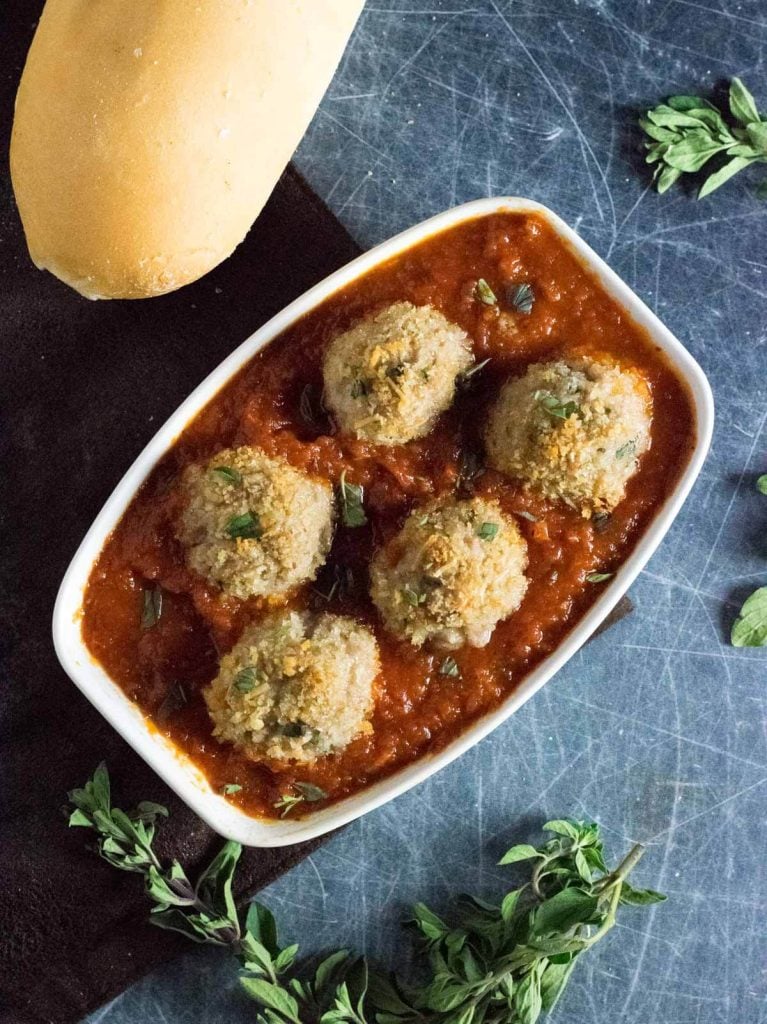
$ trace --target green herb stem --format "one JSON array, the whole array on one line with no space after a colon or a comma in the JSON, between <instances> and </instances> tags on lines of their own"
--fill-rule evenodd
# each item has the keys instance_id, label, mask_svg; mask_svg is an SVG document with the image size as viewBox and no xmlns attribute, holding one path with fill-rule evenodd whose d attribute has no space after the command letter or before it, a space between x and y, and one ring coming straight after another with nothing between
<instances>
[{"instance_id":1,"label":"green herb stem","mask_svg":"<svg viewBox=\"0 0 767 1024\"><path fill-rule=\"evenodd\" d=\"M623 860L615 870L606 876L595 886L595 890L599 892L605 892L614 885L623 883L636 866L644 854L646 849L642 844L635 844Z\"/></svg>"}]
</instances>

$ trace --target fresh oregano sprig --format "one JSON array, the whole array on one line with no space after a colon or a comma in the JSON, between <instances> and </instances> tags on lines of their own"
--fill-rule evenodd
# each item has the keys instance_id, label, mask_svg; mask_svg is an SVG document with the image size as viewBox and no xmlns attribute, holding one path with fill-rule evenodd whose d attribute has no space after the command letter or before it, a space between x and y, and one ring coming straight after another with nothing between
<instances>
[{"instance_id":1,"label":"fresh oregano sprig","mask_svg":"<svg viewBox=\"0 0 767 1024\"><path fill-rule=\"evenodd\" d=\"M423 905L415 906L413 923L425 941L429 970L426 982L408 989L392 981L390 990L402 1004L397 1009L393 1000L377 1017L379 1024L400 1024L417 1019L455 1024L532 1024L558 1002L578 958L612 929L620 904L649 904L665 899L659 893L631 888L626 879L644 851L636 845L614 871L607 871L599 829L595 824L563 819L549 822L543 827L555 837L539 848L525 844L512 847L499 862L503 865L531 861L532 871L529 881L506 894L498 905L468 896L460 897L452 926Z\"/></svg>"},{"instance_id":2,"label":"fresh oregano sprig","mask_svg":"<svg viewBox=\"0 0 767 1024\"><path fill-rule=\"evenodd\" d=\"M239 918L232 894L232 879L240 851L239 844L229 842L225 844L193 886L181 865L174 859L168 867L161 863L152 846L158 817L167 817L167 809L158 804L143 802L133 811L127 813L111 805L110 779L103 763L83 788L68 793L74 808L69 818L69 825L91 828L98 834L97 851L115 868L144 875L147 894L153 903L150 919L157 926L180 932L196 942L233 947L238 956L244 953Z\"/></svg>"},{"instance_id":3,"label":"fresh oregano sprig","mask_svg":"<svg viewBox=\"0 0 767 1024\"><path fill-rule=\"evenodd\" d=\"M420 977L414 981L370 971L365 960L340 949L314 966L296 963L298 946L280 947L275 919L268 909L253 901L242 925L232 896L232 879L242 848L228 841L193 886L176 860L164 868L152 848L156 819L168 813L161 805L145 803L129 814L112 807L108 774L103 764L83 789L72 791L70 825L92 828L98 835L98 852L116 868L143 874L154 906L149 920L201 942L230 947L243 968L242 986L258 1006L261 1024L533 1024L560 999L578 958L608 934L623 904L648 905L666 898L653 891L633 888L626 879L644 852L637 844L614 870L607 869L598 825L567 819L553 820L543 827L553 837L539 847L525 844L512 847L499 862L503 865L530 863L530 878L494 904L476 897L459 896L450 924L422 903L414 907L411 923L421 937Z\"/></svg>"},{"instance_id":4,"label":"fresh oregano sprig","mask_svg":"<svg viewBox=\"0 0 767 1024\"><path fill-rule=\"evenodd\" d=\"M700 199L718 189L736 174L750 165L767 162L767 116L759 113L754 98L739 78L732 78L729 90L729 119L713 104L700 96L676 95L649 111L638 123L651 140L646 143L648 164L656 164L654 179L658 193L666 192L684 173L696 173L712 160L718 159L720 166L706 178L698 193ZM767 180L756 191L761 198L767 197Z\"/></svg>"}]
</instances>

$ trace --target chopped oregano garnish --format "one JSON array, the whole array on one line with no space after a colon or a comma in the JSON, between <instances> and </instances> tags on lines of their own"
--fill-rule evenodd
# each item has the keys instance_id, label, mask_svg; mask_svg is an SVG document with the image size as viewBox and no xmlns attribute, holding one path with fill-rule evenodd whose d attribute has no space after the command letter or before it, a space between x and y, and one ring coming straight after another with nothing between
<instances>
[{"instance_id":1,"label":"chopped oregano garnish","mask_svg":"<svg viewBox=\"0 0 767 1024\"><path fill-rule=\"evenodd\" d=\"M326 604L336 597L342 598L347 597L356 590L356 579L352 567L335 564L325 566L321 574L320 580L312 589L315 596Z\"/></svg>"},{"instance_id":2,"label":"chopped oregano garnish","mask_svg":"<svg viewBox=\"0 0 767 1024\"><path fill-rule=\"evenodd\" d=\"M499 526L497 523L489 522L483 522L476 530L476 535L482 540L489 541L495 538L499 530Z\"/></svg>"},{"instance_id":3,"label":"chopped oregano garnish","mask_svg":"<svg viewBox=\"0 0 767 1024\"><path fill-rule=\"evenodd\" d=\"M343 470L337 490L341 507L343 525L354 528L367 524L367 517L364 510L364 490L363 485L347 483L346 478L346 470Z\"/></svg>"},{"instance_id":4,"label":"chopped oregano garnish","mask_svg":"<svg viewBox=\"0 0 767 1024\"><path fill-rule=\"evenodd\" d=\"M280 817L285 818L295 806L303 802L304 797L300 795L282 794L279 798L272 806L276 809L281 811Z\"/></svg>"},{"instance_id":5,"label":"chopped oregano garnish","mask_svg":"<svg viewBox=\"0 0 767 1024\"><path fill-rule=\"evenodd\" d=\"M552 394L548 392L538 390L534 394L534 398L545 410L549 415L555 418L566 420L579 411L580 407L575 401L562 402Z\"/></svg>"},{"instance_id":6,"label":"chopped oregano garnish","mask_svg":"<svg viewBox=\"0 0 767 1024\"><path fill-rule=\"evenodd\" d=\"M598 533L603 533L608 527L611 521L611 515L609 512L601 511L595 513L592 518L592 523L594 530Z\"/></svg>"},{"instance_id":7,"label":"chopped oregano garnish","mask_svg":"<svg viewBox=\"0 0 767 1024\"><path fill-rule=\"evenodd\" d=\"M491 360L489 357L482 361L471 366L458 377L458 384L463 388L468 388L468 386L472 384L475 378Z\"/></svg>"},{"instance_id":8,"label":"chopped oregano garnish","mask_svg":"<svg viewBox=\"0 0 767 1024\"><path fill-rule=\"evenodd\" d=\"M621 459L635 455L637 446L637 438L632 438L616 450L616 458Z\"/></svg>"},{"instance_id":9,"label":"chopped oregano garnish","mask_svg":"<svg viewBox=\"0 0 767 1024\"><path fill-rule=\"evenodd\" d=\"M263 531L258 514L250 511L243 514L234 516L228 521L225 529L228 536L232 539L258 539L263 535Z\"/></svg>"},{"instance_id":10,"label":"chopped oregano garnish","mask_svg":"<svg viewBox=\"0 0 767 1024\"><path fill-rule=\"evenodd\" d=\"M593 584L601 583L610 579L615 575L613 573L592 572L586 575L586 581Z\"/></svg>"},{"instance_id":11,"label":"chopped oregano garnish","mask_svg":"<svg viewBox=\"0 0 767 1024\"><path fill-rule=\"evenodd\" d=\"M439 668L439 674L448 677L459 677L460 673L459 666L453 657L447 656L442 662Z\"/></svg>"},{"instance_id":12,"label":"chopped oregano garnish","mask_svg":"<svg viewBox=\"0 0 767 1024\"><path fill-rule=\"evenodd\" d=\"M162 614L163 604L163 592L159 585L155 585L144 589L143 594L142 607L140 623L142 630L147 630L155 626L160 619Z\"/></svg>"},{"instance_id":13,"label":"chopped oregano garnish","mask_svg":"<svg viewBox=\"0 0 767 1024\"><path fill-rule=\"evenodd\" d=\"M233 783L227 783L222 786L222 793L225 795L231 795L238 792L243 788L241 784Z\"/></svg>"},{"instance_id":14,"label":"chopped oregano garnish","mask_svg":"<svg viewBox=\"0 0 767 1024\"><path fill-rule=\"evenodd\" d=\"M531 285L527 282L509 286L508 295L508 299L510 303L516 311L526 315L530 314L535 301L535 295Z\"/></svg>"},{"instance_id":15,"label":"chopped oregano garnish","mask_svg":"<svg viewBox=\"0 0 767 1024\"><path fill-rule=\"evenodd\" d=\"M340 583L337 578L333 579L328 589L324 591L317 587L316 586L312 588L315 595L327 603L331 601L340 588Z\"/></svg>"},{"instance_id":16,"label":"chopped oregano garnish","mask_svg":"<svg viewBox=\"0 0 767 1024\"><path fill-rule=\"evenodd\" d=\"M283 818L293 810L295 806L304 801L312 803L327 799L328 794L317 785L301 781L292 783L292 788L296 793L281 794L279 800L272 805L281 812Z\"/></svg>"},{"instance_id":17,"label":"chopped oregano garnish","mask_svg":"<svg viewBox=\"0 0 767 1024\"><path fill-rule=\"evenodd\" d=\"M226 482L232 485L242 485L242 477L241 473L232 467L224 466L216 466L218 467L213 467L212 472L217 474L222 479Z\"/></svg>"},{"instance_id":18,"label":"chopped oregano garnish","mask_svg":"<svg viewBox=\"0 0 767 1024\"><path fill-rule=\"evenodd\" d=\"M425 603L428 594L424 591L420 591L409 585L407 585L402 588L400 592L407 603L416 608Z\"/></svg>"},{"instance_id":19,"label":"chopped oregano garnish","mask_svg":"<svg viewBox=\"0 0 767 1024\"><path fill-rule=\"evenodd\" d=\"M488 283L484 278L479 278L475 287L475 293L480 302L489 306L493 306L497 304L497 298L495 294Z\"/></svg>"},{"instance_id":20,"label":"chopped oregano garnish","mask_svg":"<svg viewBox=\"0 0 767 1024\"><path fill-rule=\"evenodd\" d=\"M458 465L458 479L457 483L458 489L471 493L474 491L476 480L485 472L486 468L482 456L472 449L462 449L459 456Z\"/></svg>"},{"instance_id":21,"label":"chopped oregano garnish","mask_svg":"<svg viewBox=\"0 0 767 1024\"><path fill-rule=\"evenodd\" d=\"M241 693L248 693L253 691L256 687L258 683L263 681L262 674L255 668L251 667L247 667L240 670L236 675L233 682L234 688Z\"/></svg>"},{"instance_id":22,"label":"chopped oregano garnish","mask_svg":"<svg viewBox=\"0 0 767 1024\"><path fill-rule=\"evenodd\" d=\"M287 738L301 738L307 733L308 727L304 722L300 721L291 722L285 723L277 727L279 734Z\"/></svg>"},{"instance_id":23,"label":"chopped oregano garnish","mask_svg":"<svg viewBox=\"0 0 767 1024\"><path fill-rule=\"evenodd\" d=\"M299 401L299 411L302 418L305 423L310 426L316 426L317 422L317 417L315 413L314 390L312 384L306 384L302 389Z\"/></svg>"},{"instance_id":24,"label":"chopped oregano garnish","mask_svg":"<svg viewBox=\"0 0 767 1024\"><path fill-rule=\"evenodd\" d=\"M357 581L354 570L351 566L336 565L335 570L336 579L339 581L340 593L343 596L348 596L356 590L357 586Z\"/></svg>"},{"instance_id":25,"label":"chopped oregano garnish","mask_svg":"<svg viewBox=\"0 0 767 1024\"><path fill-rule=\"evenodd\" d=\"M165 697L162 701L156 713L157 722L164 723L189 703L184 687L180 682L176 681L172 685Z\"/></svg>"},{"instance_id":26,"label":"chopped oregano garnish","mask_svg":"<svg viewBox=\"0 0 767 1024\"><path fill-rule=\"evenodd\" d=\"M293 784L294 788L299 791L308 802L317 802L328 798L328 793L315 784L300 781Z\"/></svg>"}]
</instances>

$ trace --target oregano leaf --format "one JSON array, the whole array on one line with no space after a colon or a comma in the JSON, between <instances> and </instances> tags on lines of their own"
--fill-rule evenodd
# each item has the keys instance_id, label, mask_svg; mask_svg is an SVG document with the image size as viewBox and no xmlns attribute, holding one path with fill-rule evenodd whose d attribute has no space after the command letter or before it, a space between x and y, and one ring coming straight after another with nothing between
<instances>
[{"instance_id":1,"label":"oregano leaf","mask_svg":"<svg viewBox=\"0 0 767 1024\"><path fill-rule=\"evenodd\" d=\"M761 587L749 596L741 608L739 615L732 627L731 636L732 645L736 647L758 647L767 646L767 587Z\"/></svg>"},{"instance_id":2,"label":"oregano leaf","mask_svg":"<svg viewBox=\"0 0 767 1024\"><path fill-rule=\"evenodd\" d=\"M542 856L536 848L528 844L518 844L507 851L499 861L499 865L506 865Z\"/></svg>"},{"instance_id":3,"label":"oregano leaf","mask_svg":"<svg viewBox=\"0 0 767 1024\"><path fill-rule=\"evenodd\" d=\"M283 988L260 978L242 978L241 983L248 995L261 1005L275 1011L294 1024L300 1024L298 1004L293 996Z\"/></svg>"},{"instance_id":4,"label":"oregano leaf","mask_svg":"<svg viewBox=\"0 0 767 1024\"><path fill-rule=\"evenodd\" d=\"M542 1003L540 983L540 969L537 964L528 972L514 990L514 1004L519 1020L519 1024L536 1024L542 1009Z\"/></svg>"},{"instance_id":5,"label":"oregano leaf","mask_svg":"<svg viewBox=\"0 0 767 1024\"><path fill-rule=\"evenodd\" d=\"M279 949L276 922L273 914L266 906L255 900L249 906L246 917L246 930L269 951L272 956L277 955Z\"/></svg>"},{"instance_id":6,"label":"oregano leaf","mask_svg":"<svg viewBox=\"0 0 767 1024\"><path fill-rule=\"evenodd\" d=\"M556 819L547 822L542 826L543 830L571 838L578 839L580 831L578 822L567 819Z\"/></svg>"},{"instance_id":7,"label":"oregano leaf","mask_svg":"<svg viewBox=\"0 0 767 1024\"><path fill-rule=\"evenodd\" d=\"M744 127L761 119L753 96L740 79L736 77L731 80L729 92L729 106L732 114Z\"/></svg>"},{"instance_id":8,"label":"oregano leaf","mask_svg":"<svg viewBox=\"0 0 767 1024\"><path fill-rule=\"evenodd\" d=\"M767 122L756 122L748 125L746 132L749 140L757 153L764 157L767 157Z\"/></svg>"},{"instance_id":9,"label":"oregano leaf","mask_svg":"<svg viewBox=\"0 0 767 1024\"><path fill-rule=\"evenodd\" d=\"M598 899L582 889L571 887L562 890L543 902L534 912L531 924L531 932L534 937L542 937L557 932L565 932L577 924L586 924L592 920L598 908Z\"/></svg>"},{"instance_id":10,"label":"oregano leaf","mask_svg":"<svg viewBox=\"0 0 767 1024\"><path fill-rule=\"evenodd\" d=\"M663 894L650 889L639 889L632 886L627 881L623 881L620 894L620 902L625 905L642 906L655 904L666 901L667 897Z\"/></svg>"},{"instance_id":11,"label":"oregano leaf","mask_svg":"<svg viewBox=\"0 0 767 1024\"><path fill-rule=\"evenodd\" d=\"M701 187L698 193L698 198L704 198L726 183L730 178L753 162L753 157L746 157L738 156L732 158L718 170L709 175L704 183Z\"/></svg>"}]
</instances>

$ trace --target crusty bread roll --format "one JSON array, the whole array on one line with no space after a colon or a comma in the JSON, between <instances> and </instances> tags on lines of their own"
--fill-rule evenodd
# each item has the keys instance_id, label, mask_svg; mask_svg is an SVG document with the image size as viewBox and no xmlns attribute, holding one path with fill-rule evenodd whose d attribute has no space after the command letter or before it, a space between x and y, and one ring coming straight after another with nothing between
<instances>
[{"instance_id":1,"label":"crusty bread roll","mask_svg":"<svg viewBox=\"0 0 767 1024\"><path fill-rule=\"evenodd\" d=\"M228 256L247 233L302 136L330 80L365 0L47 0L18 89L11 147L12 180L32 259L89 298L140 298L169 292L199 278Z\"/></svg>"}]
</instances>

